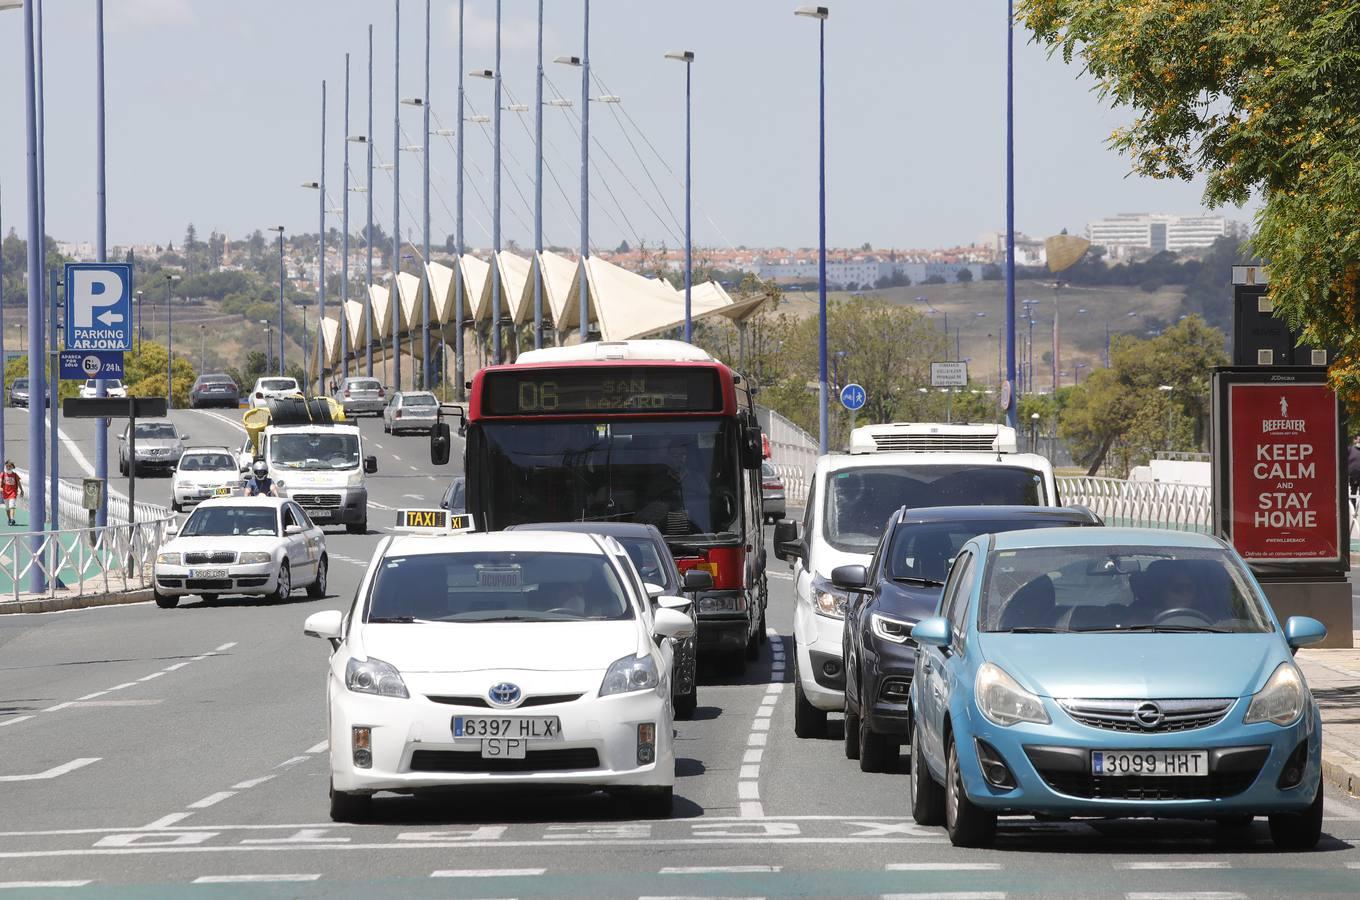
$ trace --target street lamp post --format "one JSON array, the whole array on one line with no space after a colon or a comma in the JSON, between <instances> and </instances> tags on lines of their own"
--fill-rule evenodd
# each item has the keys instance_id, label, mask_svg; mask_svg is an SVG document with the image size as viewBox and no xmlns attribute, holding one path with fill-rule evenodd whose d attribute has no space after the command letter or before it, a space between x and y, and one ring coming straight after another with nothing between
<instances>
[{"instance_id":1,"label":"street lamp post","mask_svg":"<svg viewBox=\"0 0 1360 900\"><path fill-rule=\"evenodd\" d=\"M342 244L342 272L340 312L338 317L340 346L340 359L343 379L349 376L348 315L350 234L349 229L349 201L351 173L349 160L350 96L350 53L345 53L345 90L343 110L343 132L346 138L343 145L343 155Z\"/></svg>"},{"instance_id":2,"label":"street lamp post","mask_svg":"<svg viewBox=\"0 0 1360 900\"><path fill-rule=\"evenodd\" d=\"M322 324L325 319L326 277L325 267L326 249L325 157L326 141L326 82L323 78L321 88L321 129L320 174L318 186L319 210L318 291L317 342L317 359L318 393L324 393L324 332Z\"/></svg>"},{"instance_id":3,"label":"street lamp post","mask_svg":"<svg viewBox=\"0 0 1360 900\"><path fill-rule=\"evenodd\" d=\"M1163 384L1158 386L1158 390L1164 392L1167 398L1168 415L1167 413L1166 450L1171 451L1172 447L1173 425L1173 420L1175 409L1174 405L1171 401L1171 396L1175 389L1172 385Z\"/></svg>"},{"instance_id":4,"label":"street lamp post","mask_svg":"<svg viewBox=\"0 0 1360 900\"><path fill-rule=\"evenodd\" d=\"M497 0L496 8L495 69L470 70L469 75L493 81L494 86L493 113L493 162L492 237L493 243L490 278L492 299L491 322L492 364L500 364L502 359L501 342L501 282L500 271L501 227L500 223L501 209L501 76L500 71L501 45L501 2Z\"/></svg>"},{"instance_id":5,"label":"street lamp post","mask_svg":"<svg viewBox=\"0 0 1360 900\"><path fill-rule=\"evenodd\" d=\"M171 286L172 282L180 280L180 275L165 274L167 318L167 386L166 393L167 407L173 407L173 315L172 292Z\"/></svg>"},{"instance_id":6,"label":"street lamp post","mask_svg":"<svg viewBox=\"0 0 1360 900\"><path fill-rule=\"evenodd\" d=\"M458 0L458 64L456 151L456 206L455 221L456 263L455 291L454 368L455 396L459 401L464 398L465 382L464 331L464 283L463 258L465 250L463 225L464 205L464 109L465 105L464 82L464 0Z\"/></svg>"},{"instance_id":7,"label":"street lamp post","mask_svg":"<svg viewBox=\"0 0 1360 900\"><path fill-rule=\"evenodd\" d=\"M268 371L274 367L273 360L273 347L272 324L269 319L261 319L260 323L266 330L266 349L267 355L265 371Z\"/></svg>"},{"instance_id":8,"label":"street lamp post","mask_svg":"<svg viewBox=\"0 0 1360 900\"><path fill-rule=\"evenodd\" d=\"M692 342L692 241L691 218L692 189L691 172L691 80L692 64L696 56L691 50L666 52L665 58L679 61L685 63L685 307L684 338L686 342Z\"/></svg>"},{"instance_id":9,"label":"street lamp post","mask_svg":"<svg viewBox=\"0 0 1360 900\"><path fill-rule=\"evenodd\" d=\"M394 120L392 162L393 184L393 243L391 260L392 272L392 285L389 299L391 303L391 330L394 388L399 391L401 387L399 278L401 267L400 204L400 165L401 143L400 110L400 0L394 0Z\"/></svg>"},{"instance_id":10,"label":"street lamp post","mask_svg":"<svg viewBox=\"0 0 1360 900\"><path fill-rule=\"evenodd\" d=\"M580 343L586 343L589 333L588 321L589 317L587 263L589 256L589 71L590 0L583 0L583 42L581 57L567 56L555 58L555 62L581 67L581 107L580 220L580 268L578 288Z\"/></svg>"},{"instance_id":11,"label":"street lamp post","mask_svg":"<svg viewBox=\"0 0 1360 900\"><path fill-rule=\"evenodd\" d=\"M827 329L826 267L825 132L825 22L829 15L829 9L824 6L808 6L795 9L795 15L817 19L819 27L819 177L819 322L818 345L819 371L819 451L823 454L828 452Z\"/></svg>"},{"instance_id":12,"label":"street lamp post","mask_svg":"<svg viewBox=\"0 0 1360 900\"><path fill-rule=\"evenodd\" d=\"M137 334L136 351L140 353L143 335L143 319L142 315L144 290L137 290L135 293L135 300L137 308Z\"/></svg>"},{"instance_id":13,"label":"street lamp post","mask_svg":"<svg viewBox=\"0 0 1360 900\"><path fill-rule=\"evenodd\" d=\"M105 84L104 23L104 0L96 0L96 67L97 71L96 154L96 257L98 262L107 262L106 145ZM108 478L108 450L107 446L109 419L96 419L95 462L95 477L106 483ZM100 528L107 524L107 491L101 491L94 524ZM106 379L99 378L95 380L96 397L106 397ZM130 521L136 520L130 509ZM55 421L56 412L54 408L52 415Z\"/></svg>"},{"instance_id":14,"label":"street lamp post","mask_svg":"<svg viewBox=\"0 0 1360 900\"><path fill-rule=\"evenodd\" d=\"M367 162L366 208L367 212L365 244L366 250L366 288L364 305L365 315L366 376L373 377L373 325L372 302L373 270L373 160L374 156L373 143L373 27L371 23L368 27L368 95L367 128L363 141L366 146Z\"/></svg>"},{"instance_id":15,"label":"street lamp post","mask_svg":"<svg viewBox=\"0 0 1360 900\"><path fill-rule=\"evenodd\" d=\"M277 225L266 229L278 233L279 263L278 323L279 330L277 356L277 374L281 377L284 373L284 333L285 311L284 303L285 285L284 236L285 229L283 225ZM272 357L272 339L270 343Z\"/></svg>"},{"instance_id":16,"label":"street lamp post","mask_svg":"<svg viewBox=\"0 0 1360 900\"><path fill-rule=\"evenodd\" d=\"M537 50L535 128L535 191L534 260L532 271L534 282L534 349L542 348L542 277L541 264L543 251L542 240L543 109L543 84L544 80L543 49L544 1L538 0L537 9Z\"/></svg>"},{"instance_id":17,"label":"street lamp post","mask_svg":"<svg viewBox=\"0 0 1360 900\"><path fill-rule=\"evenodd\" d=\"M1006 119L1006 215L1007 222L1006 247L1006 312L1005 316L1006 356L1006 383L1010 389L1005 391L1006 411L1006 424L1013 428L1017 426L1017 402L1014 388L1016 327L1015 308L1015 239L1014 216L1014 104L1013 47L1014 5L1013 0L1008 0Z\"/></svg>"},{"instance_id":18,"label":"street lamp post","mask_svg":"<svg viewBox=\"0 0 1360 900\"><path fill-rule=\"evenodd\" d=\"M200 360L199 375L206 373L206 325L202 323L199 324L200 332Z\"/></svg>"}]
</instances>

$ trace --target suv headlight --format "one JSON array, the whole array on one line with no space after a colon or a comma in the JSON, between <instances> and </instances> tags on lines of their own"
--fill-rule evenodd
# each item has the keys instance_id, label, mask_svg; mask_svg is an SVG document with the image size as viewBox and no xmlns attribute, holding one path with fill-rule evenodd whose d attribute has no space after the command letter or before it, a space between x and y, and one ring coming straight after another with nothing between
<instances>
[{"instance_id":1,"label":"suv headlight","mask_svg":"<svg viewBox=\"0 0 1360 900\"><path fill-rule=\"evenodd\" d=\"M1280 663L1263 688L1253 696L1243 721L1247 724L1270 722L1280 726L1290 725L1299 718L1304 708L1305 700L1305 687L1303 677L1295 665L1288 661Z\"/></svg>"},{"instance_id":2,"label":"suv headlight","mask_svg":"<svg viewBox=\"0 0 1360 900\"><path fill-rule=\"evenodd\" d=\"M1008 726L1022 722L1048 724L1050 719L1040 698L1022 687L1004 670L992 663L986 663L979 668L975 682L975 698L978 708L989 721L1001 726Z\"/></svg>"},{"instance_id":3,"label":"suv headlight","mask_svg":"<svg viewBox=\"0 0 1360 900\"><path fill-rule=\"evenodd\" d=\"M409 698L409 693L397 669L386 662L373 658L363 661L351 657L347 663L345 680L346 686L350 691L397 698Z\"/></svg>"},{"instance_id":4,"label":"suv headlight","mask_svg":"<svg viewBox=\"0 0 1360 900\"><path fill-rule=\"evenodd\" d=\"M660 680L656 665L650 655L639 657L630 654L612 663L608 669L602 682L599 693L601 697L658 688Z\"/></svg>"},{"instance_id":5,"label":"suv headlight","mask_svg":"<svg viewBox=\"0 0 1360 900\"><path fill-rule=\"evenodd\" d=\"M271 553L263 551L249 551L238 554L238 564L263 564L272 562L273 557Z\"/></svg>"},{"instance_id":6,"label":"suv headlight","mask_svg":"<svg viewBox=\"0 0 1360 900\"><path fill-rule=\"evenodd\" d=\"M884 640L898 644L906 644L911 643L911 631L916 623L904 620L887 617L874 612L871 616L871 628L874 635Z\"/></svg>"},{"instance_id":7,"label":"suv headlight","mask_svg":"<svg viewBox=\"0 0 1360 900\"><path fill-rule=\"evenodd\" d=\"M848 593L836 588L827 580L814 576L811 583L813 609L817 614L831 618L844 619L848 600Z\"/></svg>"},{"instance_id":8,"label":"suv headlight","mask_svg":"<svg viewBox=\"0 0 1360 900\"><path fill-rule=\"evenodd\" d=\"M182 564L182 554L179 552L162 552L157 555L156 561L158 565L172 565L177 566Z\"/></svg>"}]
</instances>

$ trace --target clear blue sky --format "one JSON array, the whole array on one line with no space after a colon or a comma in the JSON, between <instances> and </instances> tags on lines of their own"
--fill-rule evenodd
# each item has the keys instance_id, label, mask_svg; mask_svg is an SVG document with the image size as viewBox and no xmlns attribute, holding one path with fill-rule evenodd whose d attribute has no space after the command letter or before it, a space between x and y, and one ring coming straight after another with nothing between
<instances>
[{"instance_id":1,"label":"clear blue sky","mask_svg":"<svg viewBox=\"0 0 1360 900\"><path fill-rule=\"evenodd\" d=\"M179 241L188 222L235 237L270 223L315 232L317 196L298 187L318 174L320 80L329 81L327 190L340 206L344 52L352 53L351 134L366 131L366 25L375 25L375 129L380 155L392 157L392 0L107 0L109 242ZM1005 3L1001 1L839 0L827 24L829 241L832 245L937 246L967 242L1004 224ZM791 15L795 0L593 0L591 67L677 174L683 165L683 66L661 58L668 49L694 49L695 240L701 244L812 245L816 242L816 22ZM1048 57L1017 28L1017 227L1037 237L1119 211L1192 212L1200 207L1200 186L1128 177L1129 163L1106 147L1107 135L1130 114L1107 109L1076 69ZM90 240L94 232L94 2L46 0L48 231L61 239ZM611 107L592 104L591 131L626 174L593 149L616 204L593 173L592 244L612 247L622 239L674 244L676 229L624 135L631 135L676 216L682 215L682 189L639 139L619 126ZM0 12L0 165L4 226L25 232L21 12ZM571 204L549 178L545 190L545 234L553 243L576 244L579 146L566 110L545 109L546 156ZM504 236L528 244L532 220L514 185L532 202L532 114L504 113ZM503 78L517 102L533 103L535 0L504 0ZM456 0L433 4L432 108L447 129L456 119ZM581 51L580 0L548 0L545 54L549 76L564 95L579 100L579 70L551 64L552 56ZM468 124L467 240L488 245L490 216L473 185L490 201L490 143L478 125ZM434 137L431 239L439 244L452 229L454 154L447 138ZM424 2L405 0L402 5L402 97L422 93ZM494 0L467 0L467 69L492 67ZM402 153L403 230L420 227L420 156ZM393 191L387 172L375 172L376 216L390 230ZM467 97L478 113L490 112L491 82L467 79ZM405 143L419 143L420 112L404 106ZM364 195L353 194L352 227L362 224ZM363 155L355 152L354 179L364 182Z\"/></svg>"}]
</instances>

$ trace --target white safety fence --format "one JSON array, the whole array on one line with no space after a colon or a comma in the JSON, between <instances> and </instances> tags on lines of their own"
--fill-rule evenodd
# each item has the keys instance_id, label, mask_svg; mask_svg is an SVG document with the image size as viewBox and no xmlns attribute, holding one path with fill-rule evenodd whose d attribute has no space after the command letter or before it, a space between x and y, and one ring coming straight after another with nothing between
<instances>
[{"instance_id":1,"label":"white safety fence","mask_svg":"<svg viewBox=\"0 0 1360 900\"><path fill-rule=\"evenodd\" d=\"M769 426L766 432L770 445L771 453L770 461L784 482L787 503L801 506L807 499L809 484L812 478L819 453L819 445L816 439L792 422L773 410L769 410Z\"/></svg>"},{"instance_id":2,"label":"white safety fence","mask_svg":"<svg viewBox=\"0 0 1360 900\"><path fill-rule=\"evenodd\" d=\"M1209 486L1157 481L1132 481L1106 477L1071 476L1056 478L1063 504L1087 506L1111 526L1159 528L1203 532L1211 532L1211 496Z\"/></svg>"}]
</instances>

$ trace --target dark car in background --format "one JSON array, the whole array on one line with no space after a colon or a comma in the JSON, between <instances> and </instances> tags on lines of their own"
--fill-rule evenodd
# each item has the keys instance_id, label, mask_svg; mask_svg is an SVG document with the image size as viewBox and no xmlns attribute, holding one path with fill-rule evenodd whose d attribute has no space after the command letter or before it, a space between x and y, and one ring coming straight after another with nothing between
<instances>
[{"instance_id":1,"label":"dark car in background","mask_svg":"<svg viewBox=\"0 0 1360 900\"><path fill-rule=\"evenodd\" d=\"M27 408L29 404L29 379L25 377L14 378L10 386L8 400L10 407ZM51 396L49 387L46 406L50 406Z\"/></svg>"},{"instance_id":2,"label":"dark car in background","mask_svg":"<svg viewBox=\"0 0 1360 900\"><path fill-rule=\"evenodd\" d=\"M240 396L239 387L229 375L220 373L200 375L193 384L190 394L190 404L192 408L202 408L210 406L222 406L235 409L239 406Z\"/></svg>"},{"instance_id":3,"label":"dark car in background","mask_svg":"<svg viewBox=\"0 0 1360 900\"><path fill-rule=\"evenodd\" d=\"M762 512L767 524L786 518L786 503L785 484L772 463L767 460L761 466L761 484Z\"/></svg>"},{"instance_id":4,"label":"dark car in background","mask_svg":"<svg viewBox=\"0 0 1360 900\"><path fill-rule=\"evenodd\" d=\"M676 719L690 719L697 706L697 617L693 593L712 589L712 575L706 571L690 570L682 578L667 544L657 528L649 524L612 522L565 522L510 525L506 530L540 530L586 532L612 537L622 545L647 587L646 593L655 607L658 596L681 597L689 595L690 605L683 611L695 622L695 630L687 637L676 642L674 647L672 689ZM650 587L660 588L659 594Z\"/></svg>"},{"instance_id":5,"label":"dark car in background","mask_svg":"<svg viewBox=\"0 0 1360 900\"><path fill-rule=\"evenodd\" d=\"M888 772L895 766L909 731L909 699L917 649L909 634L919 620L934 615L952 562L964 544L978 535L1027 529L1096 526L1104 524L1098 516L1083 507L967 506L901 509L891 516L869 565L844 565L832 570L832 584L848 592L843 655L846 664L845 707L845 752L848 759L858 759L862 771Z\"/></svg>"},{"instance_id":6,"label":"dark car in background","mask_svg":"<svg viewBox=\"0 0 1360 900\"><path fill-rule=\"evenodd\" d=\"M461 475L454 477L444 494L440 504L441 508L448 510L452 513L459 514L466 513L466 477Z\"/></svg>"}]
</instances>

